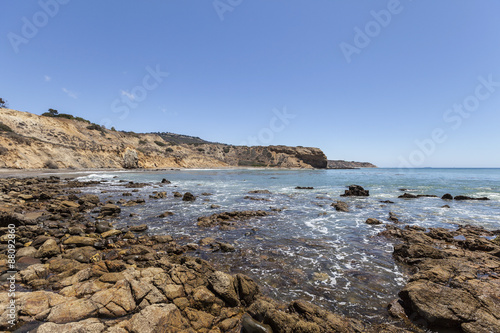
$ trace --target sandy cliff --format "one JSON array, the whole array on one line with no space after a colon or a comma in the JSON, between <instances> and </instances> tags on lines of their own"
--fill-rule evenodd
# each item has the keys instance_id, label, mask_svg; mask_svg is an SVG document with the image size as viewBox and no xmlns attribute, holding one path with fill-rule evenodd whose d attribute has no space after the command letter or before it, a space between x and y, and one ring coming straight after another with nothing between
<instances>
[{"instance_id":1,"label":"sandy cliff","mask_svg":"<svg viewBox=\"0 0 500 333\"><path fill-rule=\"evenodd\" d=\"M263 147L232 146L221 144L181 144L167 141L157 134L140 134L107 130L98 128L92 129L92 125L87 122L61 118L47 117L9 109L0 109L0 123L9 127L13 132L0 130L0 168L30 169L37 168L121 168L128 167L151 168L211 168L237 166L267 166L293 168L325 168L327 163L326 157L320 149L314 148L275 146Z\"/></svg>"}]
</instances>

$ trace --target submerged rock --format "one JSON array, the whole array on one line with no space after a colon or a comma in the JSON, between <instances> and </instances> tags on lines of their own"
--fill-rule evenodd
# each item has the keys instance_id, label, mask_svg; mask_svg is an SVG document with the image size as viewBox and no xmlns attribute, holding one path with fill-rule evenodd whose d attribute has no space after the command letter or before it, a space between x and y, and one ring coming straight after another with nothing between
<instances>
[{"instance_id":1,"label":"submerged rock","mask_svg":"<svg viewBox=\"0 0 500 333\"><path fill-rule=\"evenodd\" d=\"M182 200L185 201L195 201L196 199L196 198L192 193L188 192L187 192L183 195Z\"/></svg>"}]
</instances>

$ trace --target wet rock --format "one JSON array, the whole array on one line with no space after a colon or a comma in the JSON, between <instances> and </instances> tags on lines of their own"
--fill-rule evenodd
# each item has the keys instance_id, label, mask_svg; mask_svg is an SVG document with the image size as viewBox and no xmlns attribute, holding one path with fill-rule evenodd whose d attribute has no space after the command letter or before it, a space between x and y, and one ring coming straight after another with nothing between
<instances>
[{"instance_id":1,"label":"wet rock","mask_svg":"<svg viewBox=\"0 0 500 333\"><path fill-rule=\"evenodd\" d=\"M167 180L168 179L163 178L161 181L162 184L171 184L171 181Z\"/></svg>"},{"instance_id":2,"label":"wet rock","mask_svg":"<svg viewBox=\"0 0 500 333\"><path fill-rule=\"evenodd\" d=\"M296 186L295 189L306 190L311 190L315 188L313 187L308 187Z\"/></svg>"},{"instance_id":3,"label":"wet rock","mask_svg":"<svg viewBox=\"0 0 500 333\"><path fill-rule=\"evenodd\" d=\"M150 198L155 199L163 199L167 197L167 193L165 192L158 192L154 193L153 191L153 195L149 195Z\"/></svg>"},{"instance_id":4,"label":"wet rock","mask_svg":"<svg viewBox=\"0 0 500 333\"><path fill-rule=\"evenodd\" d=\"M399 224L400 223L399 219L396 214L392 213L394 212L389 212L389 220L396 224Z\"/></svg>"},{"instance_id":5,"label":"wet rock","mask_svg":"<svg viewBox=\"0 0 500 333\"><path fill-rule=\"evenodd\" d=\"M453 200L453 196L451 194L447 193L443 195L442 198L444 200Z\"/></svg>"},{"instance_id":6,"label":"wet rock","mask_svg":"<svg viewBox=\"0 0 500 333\"><path fill-rule=\"evenodd\" d=\"M332 203L332 206L337 210L335 211L348 212L349 210L347 203L341 201L337 201L336 203Z\"/></svg>"},{"instance_id":7,"label":"wet rock","mask_svg":"<svg viewBox=\"0 0 500 333\"><path fill-rule=\"evenodd\" d=\"M174 213L170 211L166 211L168 212L165 212L161 214L157 217L162 218L163 218L174 215Z\"/></svg>"},{"instance_id":8,"label":"wet rock","mask_svg":"<svg viewBox=\"0 0 500 333\"><path fill-rule=\"evenodd\" d=\"M236 250L234 246L228 243L218 242L216 242L217 247L213 250L216 251L218 251L219 250L226 253L229 252L235 252Z\"/></svg>"},{"instance_id":9,"label":"wet rock","mask_svg":"<svg viewBox=\"0 0 500 333\"><path fill-rule=\"evenodd\" d=\"M134 226L130 226L129 229L130 231L137 232L143 232L147 230L148 228L149 227L145 224L141 224L141 225Z\"/></svg>"},{"instance_id":10,"label":"wet rock","mask_svg":"<svg viewBox=\"0 0 500 333\"><path fill-rule=\"evenodd\" d=\"M273 194L268 190L251 190L253 191L249 191L248 194Z\"/></svg>"},{"instance_id":11,"label":"wet rock","mask_svg":"<svg viewBox=\"0 0 500 333\"><path fill-rule=\"evenodd\" d=\"M476 198L467 196L459 195L460 196L455 196L454 199L455 200L459 201L468 200L485 201L490 200L489 198L485 197Z\"/></svg>"},{"instance_id":12,"label":"wet rock","mask_svg":"<svg viewBox=\"0 0 500 333\"><path fill-rule=\"evenodd\" d=\"M99 218L112 217L117 216L120 214L121 210L121 208L116 205L112 204L107 204L103 206L102 206L100 211Z\"/></svg>"},{"instance_id":13,"label":"wet rock","mask_svg":"<svg viewBox=\"0 0 500 333\"><path fill-rule=\"evenodd\" d=\"M24 282L28 283L34 280L42 279L46 278L49 272L48 265L40 264L34 264L19 272L19 275Z\"/></svg>"},{"instance_id":14,"label":"wet rock","mask_svg":"<svg viewBox=\"0 0 500 333\"><path fill-rule=\"evenodd\" d=\"M96 232L101 233L103 233L112 229L112 227L110 223L106 221L100 221L96 223Z\"/></svg>"},{"instance_id":15,"label":"wet rock","mask_svg":"<svg viewBox=\"0 0 500 333\"><path fill-rule=\"evenodd\" d=\"M379 225L384 223L380 221L377 219L373 218L369 218L365 221L366 224L375 225Z\"/></svg>"},{"instance_id":16,"label":"wet rock","mask_svg":"<svg viewBox=\"0 0 500 333\"><path fill-rule=\"evenodd\" d=\"M261 198L249 196L245 196L244 199L248 200L259 201L271 201L270 199L266 198Z\"/></svg>"},{"instance_id":17,"label":"wet rock","mask_svg":"<svg viewBox=\"0 0 500 333\"><path fill-rule=\"evenodd\" d=\"M200 217L198 219L198 226L206 227L210 227L218 225L224 226L228 226L233 225L235 221L244 220L256 217L262 217L271 214L265 211L259 210L257 211L239 211L227 212Z\"/></svg>"},{"instance_id":18,"label":"wet rock","mask_svg":"<svg viewBox=\"0 0 500 333\"><path fill-rule=\"evenodd\" d=\"M71 201L66 200L61 202L61 206L69 208L78 208L81 206L78 203Z\"/></svg>"},{"instance_id":19,"label":"wet rock","mask_svg":"<svg viewBox=\"0 0 500 333\"><path fill-rule=\"evenodd\" d=\"M183 195L179 192L173 192L173 196L176 197L182 197Z\"/></svg>"},{"instance_id":20,"label":"wet rock","mask_svg":"<svg viewBox=\"0 0 500 333\"><path fill-rule=\"evenodd\" d=\"M364 189L362 186L356 185L350 185L348 190L347 191L346 189L344 194L342 194L340 195L344 197L347 196L369 196L369 191Z\"/></svg>"},{"instance_id":21,"label":"wet rock","mask_svg":"<svg viewBox=\"0 0 500 333\"><path fill-rule=\"evenodd\" d=\"M210 209L217 209L221 207L220 205L212 204L210 205Z\"/></svg>"},{"instance_id":22,"label":"wet rock","mask_svg":"<svg viewBox=\"0 0 500 333\"><path fill-rule=\"evenodd\" d=\"M448 205L445 205L441 206L441 208L450 208L450 206Z\"/></svg>"},{"instance_id":23,"label":"wet rock","mask_svg":"<svg viewBox=\"0 0 500 333\"><path fill-rule=\"evenodd\" d=\"M187 192L183 195L182 200L185 201L195 201L196 199L196 197L192 194L189 192Z\"/></svg>"},{"instance_id":24,"label":"wet rock","mask_svg":"<svg viewBox=\"0 0 500 333\"><path fill-rule=\"evenodd\" d=\"M409 193L405 193L402 195L398 196L398 198L409 199L417 198L417 195L414 195Z\"/></svg>"},{"instance_id":25,"label":"wet rock","mask_svg":"<svg viewBox=\"0 0 500 333\"><path fill-rule=\"evenodd\" d=\"M92 206L97 206L100 202L100 200L98 196L93 194L85 194L81 196L80 196L78 200L79 204L83 205L86 204Z\"/></svg>"},{"instance_id":26,"label":"wet rock","mask_svg":"<svg viewBox=\"0 0 500 333\"><path fill-rule=\"evenodd\" d=\"M394 202L389 200L384 200L379 202L389 204L394 204Z\"/></svg>"}]
</instances>

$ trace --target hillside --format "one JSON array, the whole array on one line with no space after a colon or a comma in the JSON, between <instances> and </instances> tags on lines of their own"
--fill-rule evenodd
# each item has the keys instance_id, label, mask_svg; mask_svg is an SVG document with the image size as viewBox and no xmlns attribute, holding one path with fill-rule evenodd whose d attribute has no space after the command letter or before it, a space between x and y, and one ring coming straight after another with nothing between
<instances>
[{"instance_id":1,"label":"hillside","mask_svg":"<svg viewBox=\"0 0 500 333\"><path fill-rule=\"evenodd\" d=\"M159 133L139 134L131 132L114 131L101 128L88 122L71 119L42 116L10 109L0 109L0 168L32 169L43 168L205 168L248 166L295 168L327 168L327 159L323 152L317 148L274 146L262 147L233 146L207 142L198 138L168 133Z\"/></svg>"},{"instance_id":2,"label":"hillside","mask_svg":"<svg viewBox=\"0 0 500 333\"><path fill-rule=\"evenodd\" d=\"M372 164L373 163L365 162L346 161L342 160L328 160L327 168L330 169L344 169L365 168L375 168L378 167Z\"/></svg>"}]
</instances>

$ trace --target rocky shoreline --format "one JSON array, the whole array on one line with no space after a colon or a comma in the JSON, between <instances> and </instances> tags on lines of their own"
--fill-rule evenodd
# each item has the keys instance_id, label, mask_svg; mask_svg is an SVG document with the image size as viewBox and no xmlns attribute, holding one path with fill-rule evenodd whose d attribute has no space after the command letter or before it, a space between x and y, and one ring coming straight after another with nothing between
<instances>
[{"instance_id":1,"label":"rocky shoreline","mask_svg":"<svg viewBox=\"0 0 500 333\"><path fill-rule=\"evenodd\" d=\"M500 254L499 233L465 226L456 231L410 227L400 228L389 224L381 234L397 244L394 250L394 258L407 267L411 274L409 282L389 308L392 319L385 324L375 325L329 312L315 305L299 300L283 304L262 294L258 285L250 278L242 274L231 275L218 270L207 261L189 255L198 244L179 245L170 235L147 235L148 225L137 225L115 230L110 221L122 211L116 203L102 202L97 195L80 193L79 188L95 185L99 182L81 182L50 177L46 178L0 178L0 266L2 287L0 295L0 330L24 332L316 332L422 332L446 327L452 332L497 332L500 325ZM233 220L249 219L267 212L241 211L200 217L198 223L203 226L217 225L230 228ZM14 230L16 251L15 284L10 284L9 239L10 230ZM222 251L231 251L230 244L216 243ZM14 313L15 325L11 326L9 321ZM213 242L202 243L198 246L211 246ZM125 200L121 204L134 204Z\"/></svg>"}]
</instances>

